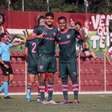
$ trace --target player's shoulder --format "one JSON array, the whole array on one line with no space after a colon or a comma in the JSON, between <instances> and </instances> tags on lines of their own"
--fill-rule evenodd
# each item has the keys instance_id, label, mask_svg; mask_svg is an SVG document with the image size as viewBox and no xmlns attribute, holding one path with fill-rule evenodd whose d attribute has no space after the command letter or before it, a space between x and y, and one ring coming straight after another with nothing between
<instances>
[{"instance_id":1,"label":"player's shoulder","mask_svg":"<svg viewBox=\"0 0 112 112\"><path fill-rule=\"evenodd\" d=\"M3 47L5 44L2 42L0 42L0 46Z\"/></svg>"},{"instance_id":2,"label":"player's shoulder","mask_svg":"<svg viewBox=\"0 0 112 112\"><path fill-rule=\"evenodd\" d=\"M75 29L71 29L69 27L67 33L70 34L74 34L72 35L76 34Z\"/></svg>"},{"instance_id":3,"label":"player's shoulder","mask_svg":"<svg viewBox=\"0 0 112 112\"><path fill-rule=\"evenodd\" d=\"M108 52L111 52L112 51L112 47L111 46L108 50Z\"/></svg>"},{"instance_id":4,"label":"player's shoulder","mask_svg":"<svg viewBox=\"0 0 112 112\"><path fill-rule=\"evenodd\" d=\"M36 26L34 29L34 30L37 29L41 29L39 30L44 29L44 26L42 25L38 25L40 26Z\"/></svg>"},{"instance_id":5,"label":"player's shoulder","mask_svg":"<svg viewBox=\"0 0 112 112\"><path fill-rule=\"evenodd\" d=\"M59 29L55 26L53 26L54 31L55 30L57 30Z\"/></svg>"}]
</instances>

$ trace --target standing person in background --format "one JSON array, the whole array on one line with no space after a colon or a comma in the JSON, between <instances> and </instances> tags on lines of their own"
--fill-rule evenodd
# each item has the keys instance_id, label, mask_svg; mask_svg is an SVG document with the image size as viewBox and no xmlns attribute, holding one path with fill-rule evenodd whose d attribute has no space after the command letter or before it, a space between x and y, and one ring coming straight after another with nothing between
<instances>
[{"instance_id":1,"label":"standing person in background","mask_svg":"<svg viewBox=\"0 0 112 112\"><path fill-rule=\"evenodd\" d=\"M4 23L5 21L4 16L1 12L0 14L0 34L4 33L5 32Z\"/></svg>"},{"instance_id":2,"label":"standing person in background","mask_svg":"<svg viewBox=\"0 0 112 112\"><path fill-rule=\"evenodd\" d=\"M110 42L110 46L109 47L107 51L106 49L106 52L104 54L108 62L112 65L112 42Z\"/></svg>"},{"instance_id":3,"label":"standing person in background","mask_svg":"<svg viewBox=\"0 0 112 112\"><path fill-rule=\"evenodd\" d=\"M70 17L69 22L69 28L71 29L75 29L75 22L72 17L71 19Z\"/></svg>"},{"instance_id":4,"label":"standing person in background","mask_svg":"<svg viewBox=\"0 0 112 112\"><path fill-rule=\"evenodd\" d=\"M36 17L36 18L35 22L36 20L36 25L33 27L35 28L39 26L44 26L45 24L45 17L44 16L43 16Z\"/></svg>"},{"instance_id":5,"label":"standing person in background","mask_svg":"<svg viewBox=\"0 0 112 112\"><path fill-rule=\"evenodd\" d=\"M27 40L25 45L26 49L25 47L25 52L27 59L27 65L28 77L29 79L27 85L27 91L26 94L27 92L26 97L27 101L31 101L32 99L32 94L31 96L32 91L32 87L37 75L38 75L37 65L38 61L38 43L39 43L37 38L31 40ZM45 22L45 17L43 16L39 16L38 21L37 19L36 27L35 25L34 29L39 26L43 26ZM38 94L37 101L40 101L40 94ZM39 89L38 90L39 92Z\"/></svg>"},{"instance_id":6,"label":"standing person in background","mask_svg":"<svg viewBox=\"0 0 112 112\"><path fill-rule=\"evenodd\" d=\"M61 103L66 104L68 103L68 76L69 76L72 82L73 91L74 95L74 103L77 104L79 103L78 94L79 87L78 82L77 64L76 51L76 38L80 40L82 38L78 36L77 35L77 34L75 30L76 29L69 29L67 26L67 21L66 17L62 16L58 18L59 30L58 34L57 35L57 41L59 45L60 51L59 59L60 73L62 84L63 94L64 98L64 102Z\"/></svg>"},{"instance_id":7,"label":"standing person in background","mask_svg":"<svg viewBox=\"0 0 112 112\"><path fill-rule=\"evenodd\" d=\"M10 44L9 41L9 39L7 34L6 33L2 33L0 36L0 41L1 39L0 44L0 65L1 69L3 72L4 78L4 82L3 83L0 87L0 91L2 91L3 89L5 97L3 98L7 99L11 99L10 98L8 95L8 89L9 85L13 80L14 75L13 77L13 72L10 62L10 49L13 45L14 46L22 44L22 41L21 40L17 40L19 41L17 42L13 40Z\"/></svg>"}]
</instances>

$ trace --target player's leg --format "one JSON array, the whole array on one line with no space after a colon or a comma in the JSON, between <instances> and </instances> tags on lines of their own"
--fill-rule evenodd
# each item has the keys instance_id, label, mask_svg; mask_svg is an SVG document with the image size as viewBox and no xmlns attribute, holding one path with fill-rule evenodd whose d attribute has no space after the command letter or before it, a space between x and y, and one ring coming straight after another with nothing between
<instances>
[{"instance_id":1,"label":"player's leg","mask_svg":"<svg viewBox=\"0 0 112 112\"><path fill-rule=\"evenodd\" d=\"M34 82L35 78L35 75L31 73L29 74L28 75L28 81L27 86L26 97L28 101L31 101L32 97L31 92L32 94L32 86Z\"/></svg>"},{"instance_id":2,"label":"player's leg","mask_svg":"<svg viewBox=\"0 0 112 112\"><path fill-rule=\"evenodd\" d=\"M57 104L55 103L57 102L53 101L53 93L54 79L54 74L56 71L56 57L54 56L49 56L49 62L47 70L48 74L47 72L48 76L48 102L53 104Z\"/></svg>"},{"instance_id":3,"label":"player's leg","mask_svg":"<svg viewBox=\"0 0 112 112\"><path fill-rule=\"evenodd\" d=\"M0 64L0 67L3 72L3 76L5 73L4 72L5 70L3 69L5 69L3 65L4 64ZM4 81L0 86L0 93L4 88Z\"/></svg>"},{"instance_id":4,"label":"player's leg","mask_svg":"<svg viewBox=\"0 0 112 112\"><path fill-rule=\"evenodd\" d=\"M41 103L43 103L44 105L45 99L45 75L47 71L49 59L48 56L44 55L42 55L38 57L37 69L39 74L38 76L39 82L39 87L41 99Z\"/></svg>"},{"instance_id":5,"label":"player's leg","mask_svg":"<svg viewBox=\"0 0 112 112\"><path fill-rule=\"evenodd\" d=\"M36 79L38 82L37 90L38 92L37 99L36 99L39 104L41 101L40 91L39 84L39 75L40 74L36 75Z\"/></svg>"},{"instance_id":6,"label":"player's leg","mask_svg":"<svg viewBox=\"0 0 112 112\"><path fill-rule=\"evenodd\" d=\"M39 86L40 98L41 103L44 103L45 99L45 73L39 73L38 76Z\"/></svg>"},{"instance_id":7,"label":"player's leg","mask_svg":"<svg viewBox=\"0 0 112 112\"><path fill-rule=\"evenodd\" d=\"M72 85L74 96L74 101L75 103L79 103L78 95L79 91L78 77L77 68L77 62L75 61L71 61L68 65L69 75L71 79L72 83Z\"/></svg>"},{"instance_id":8,"label":"player's leg","mask_svg":"<svg viewBox=\"0 0 112 112\"><path fill-rule=\"evenodd\" d=\"M48 86L47 84L48 90L48 101L51 101L53 97L53 91L54 79L54 74L52 73L47 73L48 75Z\"/></svg>"},{"instance_id":9,"label":"player's leg","mask_svg":"<svg viewBox=\"0 0 112 112\"><path fill-rule=\"evenodd\" d=\"M67 104L68 102L68 77L67 64L65 63L60 63L60 73L62 84L62 88L64 100L64 102L62 103Z\"/></svg>"},{"instance_id":10,"label":"player's leg","mask_svg":"<svg viewBox=\"0 0 112 112\"><path fill-rule=\"evenodd\" d=\"M28 64L27 68L28 66L28 75L27 73L28 77L27 89L26 94L26 99L29 101L31 101L32 95L31 97L32 90L32 86L35 80L35 76L37 73L37 69L36 65L29 63L31 64Z\"/></svg>"},{"instance_id":11,"label":"player's leg","mask_svg":"<svg viewBox=\"0 0 112 112\"><path fill-rule=\"evenodd\" d=\"M1 87L1 90L5 91L4 92L4 97L5 99L9 99L10 97L8 95L9 91L8 90L9 86L10 74L13 74L12 69L12 68L9 62L5 62L3 63L7 64L8 68L6 68L2 66L1 68L3 72L4 77L4 81Z\"/></svg>"},{"instance_id":12,"label":"player's leg","mask_svg":"<svg viewBox=\"0 0 112 112\"><path fill-rule=\"evenodd\" d=\"M3 81L4 88L3 89L4 93L4 97L5 99L9 99L11 97L8 96L9 90L9 86L8 79L9 81L9 76L6 76L5 74L4 79L4 83Z\"/></svg>"}]
</instances>

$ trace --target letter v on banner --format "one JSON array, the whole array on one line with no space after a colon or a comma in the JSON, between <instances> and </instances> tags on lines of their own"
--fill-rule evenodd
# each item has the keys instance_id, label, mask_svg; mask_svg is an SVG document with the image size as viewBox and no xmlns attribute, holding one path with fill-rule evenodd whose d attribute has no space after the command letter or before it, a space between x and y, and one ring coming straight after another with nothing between
<instances>
[{"instance_id":1,"label":"letter v on banner","mask_svg":"<svg viewBox=\"0 0 112 112\"><path fill-rule=\"evenodd\" d=\"M95 16L91 16L91 18L94 30L97 30L100 20L100 15L99 14Z\"/></svg>"}]
</instances>

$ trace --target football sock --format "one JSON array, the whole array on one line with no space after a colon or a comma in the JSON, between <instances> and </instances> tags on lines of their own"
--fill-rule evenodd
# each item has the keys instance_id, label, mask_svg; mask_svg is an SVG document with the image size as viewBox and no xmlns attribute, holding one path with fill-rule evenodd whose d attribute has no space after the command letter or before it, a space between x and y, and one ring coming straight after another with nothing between
<instances>
[{"instance_id":1,"label":"football sock","mask_svg":"<svg viewBox=\"0 0 112 112\"><path fill-rule=\"evenodd\" d=\"M78 99L78 97L79 85L77 84L73 84L73 86L71 87L73 87L74 99Z\"/></svg>"},{"instance_id":2,"label":"football sock","mask_svg":"<svg viewBox=\"0 0 112 112\"><path fill-rule=\"evenodd\" d=\"M4 92L4 96L7 97L8 95L8 81L6 81L2 84L4 85L4 90L3 88Z\"/></svg>"},{"instance_id":3,"label":"football sock","mask_svg":"<svg viewBox=\"0 0 112 112\"><path fill-rule=\"evenodd\" d=\"M68 85L64 84L63 83L62 87L64 100L68 100Z\"/></svg>"},{"instance_id":4,"label":"football sock","mask_svg":"<svg viewBox=\"0 0 112 112\"><path fill-rule=\"evenodd\" d=\"M49 84L48 87L48 101L52 100L53 92L53 84Z\"/></svg>"},{"instance_id":5,"label":"football sock","mask_svg":"<svg viewBox=\"0 0 112 112\"><path fill-rule=\"evenodd\" d=\"M3 90L4 86L4 84L0 85L0 92Z\"/></svg>"},{"instance_id":6,"label":"football sock","mask_svg":"<svg viewBox=\"0 0 112 112\"><path fill-rule=\"evenodd\" d=\"M41 85L40 87L39 85L40 95L41 101L44 101L45 99L45 86Z\"/></svg>"},{"instance_id":7,"label":"football sock","mask_svg":"<svg viewBox=\"0 0 112 112\"><path fill-rule=\"evenodd\" d=\"M31 86L28 86L26 96L27 100L31 101L32 96L31 93Z\"/></svg>"}]
</instances>

